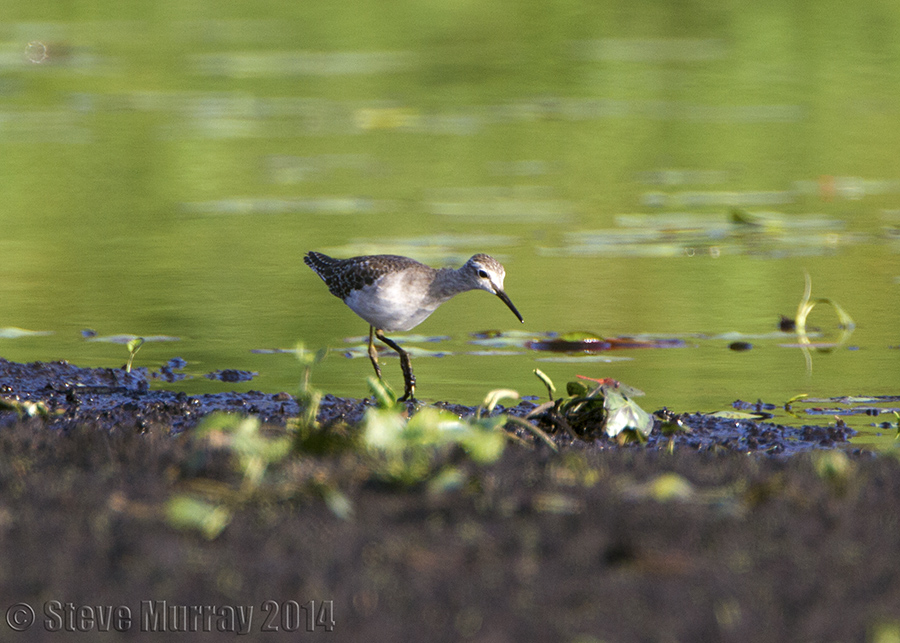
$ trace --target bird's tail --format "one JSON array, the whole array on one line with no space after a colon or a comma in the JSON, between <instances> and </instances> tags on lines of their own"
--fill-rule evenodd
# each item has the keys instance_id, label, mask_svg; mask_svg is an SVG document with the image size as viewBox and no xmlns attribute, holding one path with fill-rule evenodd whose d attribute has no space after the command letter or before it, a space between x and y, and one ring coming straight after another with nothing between
<instances>
[{"instance_id":1,"label":"bird's tail","mask_svg":"<svg viewBox=\"0 0 900 643\"><path fill-rule=\"evenodd\" d=\"M318 275L324 279L327 274L329 274L334 265L337 263L337 260L321 253L310 251L304 257L304 262Z\"/></svg>"}]
</instances>

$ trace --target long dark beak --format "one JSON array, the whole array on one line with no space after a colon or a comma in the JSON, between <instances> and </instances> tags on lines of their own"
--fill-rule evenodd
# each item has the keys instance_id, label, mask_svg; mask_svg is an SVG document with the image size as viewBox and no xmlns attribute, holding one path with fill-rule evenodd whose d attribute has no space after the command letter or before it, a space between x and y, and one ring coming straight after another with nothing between
<instances>
[{"instance_id":1,"label":"long dark beak","mask_svg":"<svg viewBox=\"0 0 900 643\"><path fill-rule=\"evenodd\" d=\"M524 323L524 320L519 312L504 291L494 286L494 292L509 308L519 320L520 322Z\"/></svg>"}]
</instances>

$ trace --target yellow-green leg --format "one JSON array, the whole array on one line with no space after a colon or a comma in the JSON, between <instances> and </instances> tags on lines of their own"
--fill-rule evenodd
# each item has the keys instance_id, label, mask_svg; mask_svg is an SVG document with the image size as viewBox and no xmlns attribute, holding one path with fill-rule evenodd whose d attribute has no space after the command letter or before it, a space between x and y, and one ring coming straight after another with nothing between
<instances>
[{"instance_id":1,"label":"yellow-green leg","mask_svg":"<svg viewBox=\"0 0 900 643\"><path fill-rule=\"evenodd\" d=\"M400 358L405 384L405 391L403 396L397 399L399 401L414 400L415 386L416 381L412 371L410 355L392 340L386 337L381 329L374 329L374 335L381 341L397 352ZM370 358L373 350L372 345L371 327L370 329ZM374 358L372 363L376 365L376 371L381 378L380 371Z\"/></svg>"},{"instance_id":2,"label":"yellow-green leg","mask_svg":"<svg viewBox=\"0 0 900 643\"><path fill-rule=\"evenodd\" d=\"M382 379L381 369L378 362L377 351L374 345L374 327L370 325L370 329L368 345L368 354L369 356L378 378Z\"/></svg>"}]
</instances>

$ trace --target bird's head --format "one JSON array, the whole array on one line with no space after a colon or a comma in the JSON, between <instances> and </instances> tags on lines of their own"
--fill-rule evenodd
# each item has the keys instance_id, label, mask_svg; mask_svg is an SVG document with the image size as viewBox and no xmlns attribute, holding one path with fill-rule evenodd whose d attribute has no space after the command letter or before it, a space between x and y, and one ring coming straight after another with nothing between
<instances>
[{"instance_id":1,"label":"bird's head","mask_svg":"<svg viewBox=\"0 0 900 643\"><path fill-rule=\"evenodd\" d=\"M476 254L469 259L461 270L465 273L473 286L496 295L505 303L520 321L525 322L520 314L504 291L505 268L497 260L487 254Z\"/></svg>"}]
</instances>

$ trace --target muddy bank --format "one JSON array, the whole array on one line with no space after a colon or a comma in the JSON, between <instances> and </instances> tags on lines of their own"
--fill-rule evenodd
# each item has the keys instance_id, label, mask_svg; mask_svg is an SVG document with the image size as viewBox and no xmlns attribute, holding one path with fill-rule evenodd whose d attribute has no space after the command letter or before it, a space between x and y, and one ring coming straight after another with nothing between
<instances>
[{"instance_id":1,"label":"muddy bank","mask_svg":"<svg viewBox=\"0 0 900 643\"><path fill-rule=\"evenodd\" d=\"M40 404L46 411L46 425L50 428L69 428L86 423L107 429L135 426L141 430L153 426L166 427L176 433L189 429L214 410L250 414L267 423L282 426L300 410L293 396L285 392L270 394L253 391L194 395L150 388L151 376L145 368L126 373L123 369L81 368L65 362L19 364L0 359L0 405L6 400L6 414L0 409L0 423L12 421L17 415L11 405L25 403ZM656 413L656 426L645 445L633 445L629 448L685 448L693 450L733 450L739 452L762 452L772 455L788 455L816 448L840 446L854 433L850 428L825 425L810 425L797 428L743 419L736 420L695 413L675 413L664 409ZM619 448L597 428L579 436L562 430L551 414L542 413L531 418L561 447L581 449ZM373 402L325 395L317 418L326 426L338 423L356 424ZM537 406L537 402L525 400L513 409L498 409L520 417L527 417ZM446 403L434 404L464 417L474 414L476 408ZM678 423L683 429L666 436L658 428L664 422ZM519 430L521 439L533 440L533 436ZM408 404L409 413L416 413L418 405Z\"/></svg>"},{"instance_id":2,"label":"muddy bank","mask_svg":"<svg viewBox=\"0 0 900 643\"><path fill-rule=\"evenodd\" d=\"M0 611L24 603L36 612L35 624L18 633L0 618L4 640L47 640L55 601L74 606L124 606L132 612L131 635L162 624L139 619L146 605L253 607L248 640L296 639L398 641L699 641L869 640L900 627L900 504L900 467L895 459L852 450L808 449L789 457L746 454L751 436L764 446L789 439L780 427L740 426L734 434L705 438L715 427L699 427L669 454L660 443L619 449L604 440L578 443L560 435L561 454L539 447L508 448L500 460L488 466L468 466L466 485L439 494L420 487L398 489L359 475L361 461L351 454L294 458L272 473L280 492L240 499L226 529L213 540L168 524L163 508L174 493L219 485L237 489L242 481L231 461L198 448L190 429L204 413L217 408L254 409L276 426L297 411L291 396L266 394L187 396L148 389L140 374L78 369L69 365L16 365L0 361L0 397L45 404L47 415L23 416L7 408L0 417ZM353 421L366 409L366 402L331 399L322 408L324 422ZM353 510L340 518L317 493L325 480L342 490ZM321 618L283 633L286 613L306 615L311 606ZM184 640L176 619L142 640ZM192 640L220 640L223 621L211 621L212 632L190 634ZM805 441L812 445L842 437L825 433ZM96 632L99 625L82 620L71 623ZM275 622L282 634L262 630Z\"/></svg>"}]
</instances>

